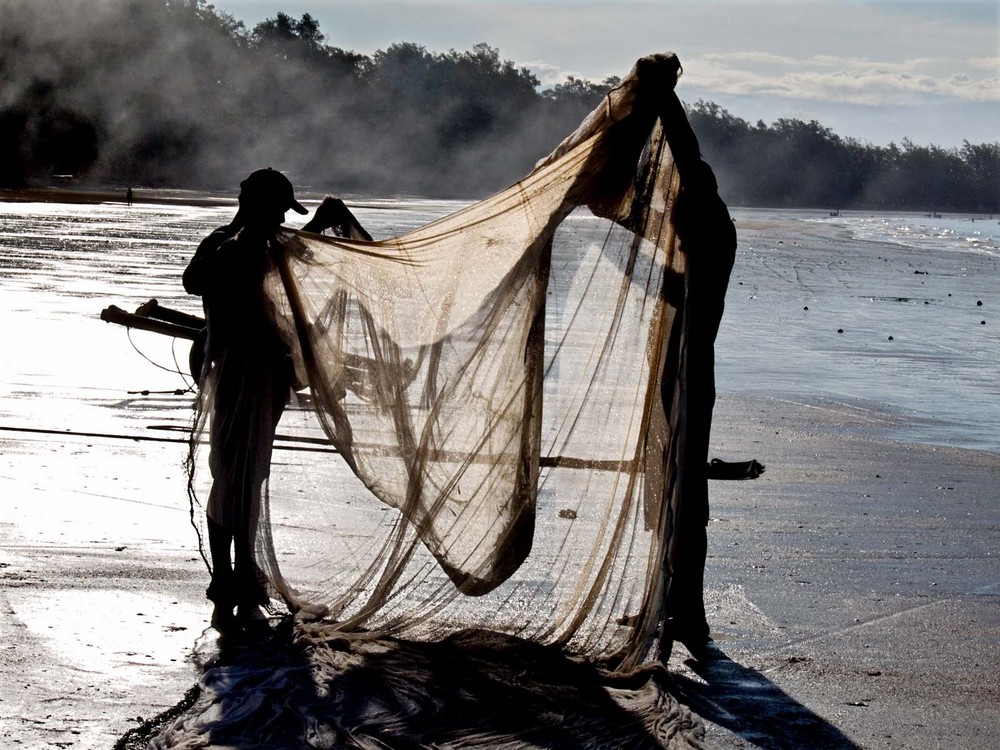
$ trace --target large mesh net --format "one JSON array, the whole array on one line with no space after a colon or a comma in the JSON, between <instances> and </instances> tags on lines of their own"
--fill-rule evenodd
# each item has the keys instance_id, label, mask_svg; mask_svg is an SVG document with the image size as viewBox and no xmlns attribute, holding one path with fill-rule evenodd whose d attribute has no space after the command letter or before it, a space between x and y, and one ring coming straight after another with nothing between
<instances>
[{"instance_id":1,"label":"large mesh net","mask_svg":"<svg viewBox=\"0 0 1000 750\"><path fill-rule=\"evenodd\" d=\"M704 527L706 441L711 417L711 350L734 250L732 225L673 90L680 67L672 54L645 57L573 134L519 183L479 203L396 238L371 242L282 229L270 255L264 284L271 311L268 321L292 348L299 391L338 454L313 454L310 469L322 476L324 462L345 462L367 489L363 502L341 505L341 487L326 482L314 486L317 572L299 581L283 574L290 551L271 525L288 501L276 472L266 484L272 429L233 424L269 444L248 446L262 484L254 499L257 564L291 609L321 603L329 613L316 627L353 639L396 634L425 640L468 628L485 628L542 643L556 643L624 670L644 661L666 615L668 589L684 572L686 528ZM239 405L270 421L270 408L249 409L262 392L262 376L245 362ZM224 367L215 366L203 388L203 415L219 420L210 410Z\"/></svg>"}]
</instances>

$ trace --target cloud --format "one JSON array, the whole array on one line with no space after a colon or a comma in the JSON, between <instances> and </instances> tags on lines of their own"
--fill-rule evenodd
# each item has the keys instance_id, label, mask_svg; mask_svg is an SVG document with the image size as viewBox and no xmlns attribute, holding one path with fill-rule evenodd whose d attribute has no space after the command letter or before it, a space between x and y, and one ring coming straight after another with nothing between
<instances>
[{"instance_id":1,"label":"cloud","mask_svg":"<svg viewBox=\"0 0 1000 750\"><path fill-rule=\"evenodd\" d=\"M970 60L923 57L892 61L822 55L797 57L750 51L739 51L730 53L713 53L701 55L686 62L685 67L697 81L699 88L710 93L743 96L763 95L811 101L825 101L873 106L911 104L921 101L980 103L1000 103L1000 77L981 74L997 71L996 60L981 58Z\"/></svg>"},{"instance_id":2,"label":"cloud","mask_svg":"<svg viewBox=\"0 0 1000 750\"><path fill-rule=\"evenodd\" d=\"M992 57L972 58L967 61L967 65L971 68L989 71L995 74L1000 72L1000 56Z\"/></svg>"},{"instance_id":3,"label":"cloud","mask_svg":"<svg viewBox=\"0 0 1000 750\"><path fill-rule=\"evenodd\" d=\"M740 50L742 51L709 53L701 55L699 59L726 67L741 63L750 63L772 65L795 65L801 62L797 59L790 56L761 51Z\"/></svg>"},{"instance_id":4,"label":"cloud","mask_svg":"<svg viewBox=\"0 0 1000 750\"><path fill-rule=\"evenodd\" d=\"M567 80L568 76L572 75L576 77L582 77L578 74L564 71L560 66L540 61L528 61L518 64L519 67L526 67L537 77L543 89L552 87Z\"/></svg>"}]
</instances>

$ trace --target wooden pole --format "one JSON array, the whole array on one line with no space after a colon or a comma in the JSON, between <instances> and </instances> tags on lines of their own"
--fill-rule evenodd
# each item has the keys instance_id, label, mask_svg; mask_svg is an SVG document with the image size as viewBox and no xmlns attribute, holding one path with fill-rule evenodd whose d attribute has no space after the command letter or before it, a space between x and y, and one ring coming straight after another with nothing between
<instances>
[{"instance_id":1,"label":"wooden pole","mask_svg":"<svg viewBox=\"0 0 1000 750\"><path fill-rule=\"evenodd\" d=\"M149 331L175 337L194 341L202 329L126 312L116 306L112 305L102 310L100 316L102 320L132 328Z\"/></svg>"},{"instance_id":2,"label":"wooden pole","mask_svg":"<svg viewBox=\"0 0 1000 750\"><path fill-rule=\"evenodd\" d=\"M135 310L135 314L142 317L152 318L196 329L202 329L205 325L204 318L161 306L155 298L142 304Z\"/></svg>"}]
</instances>

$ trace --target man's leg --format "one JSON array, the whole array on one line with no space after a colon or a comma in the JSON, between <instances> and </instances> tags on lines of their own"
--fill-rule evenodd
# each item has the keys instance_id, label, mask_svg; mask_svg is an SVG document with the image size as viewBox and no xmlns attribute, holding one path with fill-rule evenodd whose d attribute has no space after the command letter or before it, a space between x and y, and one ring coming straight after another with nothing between
<instances>
[{"instance_id":1,"label":"man's leg","mask_svg":"<svg viewBox=\"0 0 1000 750\"><path fill-rule=\"evenodd\" d=\"M659 648L661 661L665 661L669 658L674 641L682 643L693 657L700 660L704 657L711 638L704 605L704 576L707 547L707 529L700 519L692 519L687 523L681 522L677 530L678 542L675 549L674 572L668 584L665 600L665 619L662 626Z\"/></svg>"},{"instance_id":2,"label":"man's leg","mask_svg":"<svg viewBox=\"0 0 1000 750\"><path fill-rule=\"evenodd\" d=\"M235 556L235 575L236 603L243 615L249 614L258 607L267 605L271 602L266 591L265 583L256 563L254 553L254 545L256 533L256 524L250 521L248 528L242 529L234 536Z\"/></svg>"},{"instance_id":3,"label":"man's leg","mask_svg":"<svg viewBox=\"0 0 1000 750\"><path fill-rule=\"evenodd\" d=\"M270 382L270 401L260 415L260 432L257 438L252 462L248 464L244 474L249 485L249 496L243 498L242 507L244 511L241 525L234 537L237 598L238 613L241 620L264 619L259 607L269 607L270 601L266 577L257 564L255 550L262 503L262 495L269 472L275 434L287 401L291 382L290 363L281 358Z\"/></svg>"},{"instance_id":4,"label":"man's leg","mask_svg":"<svg viewBox=\"0 0 1000 750\"><path fill-rule=\"evenodd\" d=\"M206 593L207 598L215 604L212 619L213 625L220 629L230 624L236 604L236 589L231 556L232 534L220 524L208 517L207 522L210 552L212 563L212 577Z\"/></svg>"}]
</instances>

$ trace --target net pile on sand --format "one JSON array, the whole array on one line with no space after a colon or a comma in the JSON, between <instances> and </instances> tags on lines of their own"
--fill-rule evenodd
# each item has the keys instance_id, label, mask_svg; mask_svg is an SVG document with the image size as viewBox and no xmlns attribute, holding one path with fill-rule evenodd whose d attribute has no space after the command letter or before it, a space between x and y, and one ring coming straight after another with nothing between
<instances>
[{"instance_id":1,"label":"net pile on sand","mask_svg":"<svg viewBox=\"0 0 1000 750\"><path fill-rule=\"evenodd\" d=\"M708 423L711 410L711 350L734 250L731 222L673 90L680 67L673 54L643 58L572 135L520 182L486 200L397 238L370 243L284 230L265 283L276 321L293 347L297 373L338 456L319 455L316 462L344 460L370 491L370 507L338 508L350 516L351 538L329 529L317 554L327 572L310 581L286 581L281 572L282 549L267 522L285 503L277 475L263 496L256 545L258 563L292 609L309 602L329 607L326 620L296 626L309 644L412 641L426 642L484 630L541 646L555 646L623 673L647 661L665 614L665 591L681 571L685 524L698 523L705 494ZM337 505L338 486L321 486L312 500Z\"/></svg>"},{"instance_id":2,"label":"net pile on sand","mask_svg":"<svg viewBox=\"0 0 1000 750\"><path fill-rule=\"evenodd\" d=\"M572 659L552 648L485 631L464 631L435 642L399 641L392 639L320 642L289 638L287 621L267 644L254 643L224 647L220 655L212 646L197 653L203 671L199 685L169 718L151 720L150 726L123 739L116 749L190 750L207 747L380 749L481 748L512 750L555 748L653 750L704 750L704 727L698 716L672 698L664 670L639 670L624 676L610 676L584 660Z\"/></svg>"}]
</instances>

